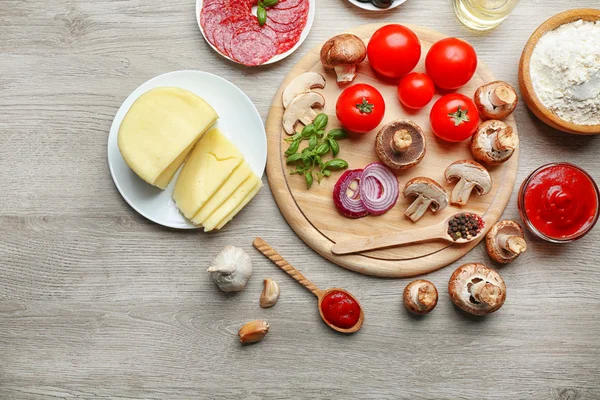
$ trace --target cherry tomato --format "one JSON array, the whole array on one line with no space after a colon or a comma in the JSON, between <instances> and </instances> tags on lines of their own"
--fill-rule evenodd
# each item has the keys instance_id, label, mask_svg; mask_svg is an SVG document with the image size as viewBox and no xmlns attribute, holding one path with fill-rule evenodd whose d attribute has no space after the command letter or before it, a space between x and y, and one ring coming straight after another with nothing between
<instances>
[{"instance_id":1,"label":"cherry tomato","mask_svg":"<svg viewBox=\"0 0 600 400\"><path fill-rule=\"evenodd\" d=\"M479 124L479 116L477 108L473 101L465 95L455 93L443 96L434 103L430 113L430 121L433 132L441 139L452 142L460 142L472 136L476 130Z\"/></svg>"},{"instance_id":2,"label":"cherry tomato","mask_svg":"<svg viewBox=\"0 0 600 400\"><path fill-rule=\"evenodd\" d=\"M435 43L430 49L426 57L426 67L427 73L438 87L445 89L456 89L465 85L473 76L477 67L477 56L475 51L471 45L464 41L456 38L446 38Z\"/></svg>"},{"instance_id":3,"label":"cherry tomato","mask_svg":"<svg viewBox=\"0 0 600 400\"><path fill-rule=\"evenodd\" d=\"M413 72L402 78L398 86L398 97L401 103L405 106L412 109L420 109L427 105L433 97L435 92L435 87L433 81L426 74Z\"/></svg>"},{"instance_id":4,"label":"cherry tomato","mask_svg":"<svg viewBox=\"0 0 600 400\"><path fill-rule=\"evenodd\" d=\"M367 51L369 62L372 68L379 74L386 78L393 79L398 79L412 71L419 61L421 54L421 45L419 39L413 31L402 25L393 24L384 26L376 31L372 36L368 44Z\"/></svg>"},{"instance_id":5,"label":"cherry tomato","mask_svg":"<svg viewBox=\"0 0 600 400\"><path fill-rule=\"evenodd\" d=\"M343 127L350 131L360 133L366 133L376 128L381 122L385 113L385 103L383 98L379 91L372 86L365 84L355 84L345 89L338 98L336 105L336 114Z\"/></svg>"}]
</instances>

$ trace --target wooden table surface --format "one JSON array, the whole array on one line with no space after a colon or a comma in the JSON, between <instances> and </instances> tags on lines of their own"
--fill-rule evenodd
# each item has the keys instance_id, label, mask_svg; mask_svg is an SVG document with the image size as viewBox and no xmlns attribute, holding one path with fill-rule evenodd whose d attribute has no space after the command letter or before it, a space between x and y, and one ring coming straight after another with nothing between
<instances>
[{"instance_id":1,"label":"wooden table surface","mask_svg":"<svg viewBox=\"0 0 600 400\"><path fill-rule=\"evenodd\" d=\"M304 45L290 58L269 67L248 69L233 64L216 55L203 40L196 25L194 0L143 1L139 0L1 0L0 5L0 363L0 399L98 399L298 398L515 399L600 399L600 257L598 228L577 243L553 246L528 236L531 249L512 265L498 268L508 287L507 302L497 314L482 319L468 316L453 307L445 289L450 273L463 262L489 261L482 245L452 265L426 276L441 289L438 309L423 319L406 314L400 299L407 280L388 280L358 275L327 262L299 241L280 214L267 187L224 231L210 235L164 229L137 215L117 193L107 168L106 145L110 123L122 101L142 82L170 70L197 69L219 74L245 90L265 119L270 101L285 74L312 46L352 26L379 21L416 23L469 40L498 77L516 85L518 58L530 33L547 18L567 8L598 6L598 0L523 0L503 26L486 34L471 33L456 21L449 0L412 0L388 13L365 13L343 0L319 0L313 29ZM600 180L600 138L570 136L545 127L520 104L517 113L522 145L518 184L540 164L559 160L576 162ZM344 338L320 322L314 297L251 248L251 241L259 235L321 287L341 286L356 294L366 310L366 324L358 334ZM244 293L223 295L204 271L215 254L228 243L241 246L251 254L256 271ZM272 327L265 341L241 348L236 334L242 322L266 318ZM265 276L279 281L282 295L274 309L259 309L258 298ZM515 193L503 216L518 219Z\"/></svg>"}]
</instances>

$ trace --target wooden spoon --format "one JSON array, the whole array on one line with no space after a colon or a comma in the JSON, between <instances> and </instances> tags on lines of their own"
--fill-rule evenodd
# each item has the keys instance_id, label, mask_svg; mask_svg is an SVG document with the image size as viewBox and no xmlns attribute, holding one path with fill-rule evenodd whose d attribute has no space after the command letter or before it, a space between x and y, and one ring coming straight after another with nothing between
<instances>
[{"instance_id":1,"label":"wooden spoon","mask_svg":"<svg viewBox=\"0 0 600 400\"><path fill-rule=\"evenodd\" d=\"M364 315L363 310L355 296L343 289L339 288L333 288L321 290L304 276L277 253L273 248L260 238L256 238L253 243L254 247L302 285L318 297L318 307L321 318L329 327L339 332L346 333L353 333L357 331L361 328L364 321ZM336 326L327 321L322 311L321 305L325 296L334 291L342 292L354 299L360 307L360 315L358 321L353 327L345 329Z\"/></svg>"},{"instance_id":2,"label":"wooden spoon","mask_svg":"<svg viewBox=\"0 0 600 400\"><path fill-rule=\"evenodd\" d=\"M440 223L423 228L401 232L354 239L334 244L330 250L337 255L342 255L408 244L436 240L445 240L454 243L467 243L477 239L483 234L484 228L480 229L477 235L473 236L469 239L466 238L455 240L447 233L449 221L456 216L464 214L465 213L458 213L449 217Z\"/></svg>"}]
</instances>

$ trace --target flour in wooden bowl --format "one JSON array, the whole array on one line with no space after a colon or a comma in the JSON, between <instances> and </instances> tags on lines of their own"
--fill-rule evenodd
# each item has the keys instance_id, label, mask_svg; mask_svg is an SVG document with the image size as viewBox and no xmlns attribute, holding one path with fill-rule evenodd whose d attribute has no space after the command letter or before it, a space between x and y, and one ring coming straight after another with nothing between
<instances>
[{"instance_id":1,"label":"flour in wooden bowl","mask_svg":"<svg viewBox=\"0 0 600 400\"><path fill-rule=\"evenodd\" d=\"M532 85L538 98L543 105L560 118L568 122L580 125L600 125L600 22L578 21L562 25L556 29L548 32L540 38L532 53L530 65Z\"/></svg>"}]
</instances>

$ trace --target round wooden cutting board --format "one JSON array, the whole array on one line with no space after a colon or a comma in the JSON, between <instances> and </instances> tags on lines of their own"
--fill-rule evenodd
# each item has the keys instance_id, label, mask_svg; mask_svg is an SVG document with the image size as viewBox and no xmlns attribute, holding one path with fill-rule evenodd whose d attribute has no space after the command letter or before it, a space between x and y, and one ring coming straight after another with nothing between
<instances>
[{"instance_id":1,"label":"round wooden cutting board","mask_svg":"<svg viewBox=\"0 0 600 400\"><path fill-rule=\"evenodd\" d=\"M345 87L337 85L333 72L323 70L319 55L321 46L317 46L304 56L286 77L274 98L267 120L268 150L267 173L270 186L277 204L288 223L304 242L324 257L341 266L365 274L386 277L408 277L433 271L449 264L468 253L484 236L477 241L461 245L438 241L371 251L358 254L339 256L332 254L331 247L334 243L354 238L409 230L434 224L457 212L468 211L482 215L486 223L486 232L499 219L509 200L516 180L518 163L518 149L509 161L500 166L489 168L493 181L493 190L485 196L472 195L467 206L462 208L451 206L436 214L429 212L415 224L402 214L410 203L402 195L402 189L408 180L417 176L429 177L441 183L450 194L453 186L444 181L444 171L449 164L459 159L472 159L468 141L456 144L439 141L431 131L429 120L429 112L434 102L440 97L439 92L427 107L417 112L412 112L402 108L397 98L396 85L384 82L376 77L366 61L359 66L357 79L352 83L368 83L378 88L386 102L386 113L381 125L371 133L340 140L340 152L337 157L347 160L351 169L362 168L372 162L379 161L374 150L375 136L381 126L397 118L408 118L420 125L425 132L427 143L427 152L421 164L397 174L401 194L395 207L382 216L369 216L358 219L348 219L337 212L332 199L333 188L342 172L333 172L331 177L323 179L320 185L315 182L310 190L306 189L304 177L300 175L290 175L284 153L288 147L282 125L283 110L281 95L286 86L295 76L308 71L318 72L326 78L327 84L324 90L317 89L326 99L324 111L330 117L326 131L341 126L335 117L335 104L339 95ZM445 36L438 32L418 26L407 25L419 36L422 46L422 58L415 71L424 72L424 59L431 45ZM478 69L469 84L457 91L471 97L480 85L495 80L486 66L479 62ZM370 24L349 30L367 42L373 33L384 24ZM515 119L511 115L506 121L516 131Z\"/></svg>"}]
</instances>

